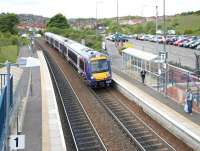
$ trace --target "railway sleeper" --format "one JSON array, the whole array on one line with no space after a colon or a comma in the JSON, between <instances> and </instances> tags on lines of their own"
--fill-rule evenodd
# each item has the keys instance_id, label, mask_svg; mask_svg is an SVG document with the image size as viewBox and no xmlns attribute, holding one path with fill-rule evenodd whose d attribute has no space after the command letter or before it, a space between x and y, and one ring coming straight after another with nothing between
<instances>
[{"instance_id":1,"label":"railway sleeper","mask_svg":"<svg viewBox=\"0 0 200 151\"><path fill-rule=\"evenodd\" d=\"M110 106L110 109L113 110L118 113L118 112L123 113L124 113L124 110L118 106L119 107L116 107Z\"/></svg>"},{"instance_id":2,"label":"railway sleeper","mask_svg":"<svg viewBox=\"0 0 200 151\"><path fill-rule=\"evenodd\" d=\"M158 149L154 149L154 151L168 151L172 150L166 147Z\"/></svg>"},{"instance_id":3,"label":"railway sleeper","mask_svg":"<svg viewBox=\"0 0 200 151\"><path fill-rule=\"evenodd\" d=\"M91 146L82 146L78 149L81 151L103 151L102 147L98 144Z\"/></svg>"},{"instance_id":4,"label":"railway sleeper","mask_svg":"<svg viewBox=\"0 0 200 151\"><path fill-rule=\"evenodd\" d=\"M81 145L91 145L98 144L99 141L97 139L93 139L91 140L84 140L78 141L78 144Z\"/></svg>"},{"instance_id":5,"label":"railway sleeper","mask_svg":"<svg viewBox=\"0 0 200 151\"><path fill-rule=\"evenodd\" d=\"M122 110L116 110L118 111L114 110L114 113L117 117L118 117L123 114L127 114L124 110L120 109ZM113 112L113 109L111 109L112 110Z\"/></svg>"},{"instance_id":6,"label":"railway sleeper","mask_svg":"<svg viewBox=\"0 0 200 151\"><path fill-rule=\"evenodd\" d=\"M86 121L82 119L81 121L73 122L69 121L71 122L71 125L75 126L78 125L76 126L83 125L87 125L89 127L88 121Z\"/></svg>"},{"instance_id":7,"label":"railway sleeper","mask_svg":"<svg viewBox=\"0 0 200 151\"><path fill-rule=\"evenodd\" d=\"M130 118L129 114L122 114L124 115L119 115L120 120L121 119L125 119L129 120ZM135 122L138 120L134 119L132 120ZM131 116L131 118L132 118L132 117Z\"/></svg>"},{"instance_id":8,"label":"railway sleeper","mask_svg":"<svg viewBox=\"0 0 200 151\"><path fill-rule=\"evenodd\" d=\"M74 118L69 120L72 122L76 122L80 121L84 119L84 115L83 117L72 117Z\"/></svg>"},{"instance_id":9,"label":"railway sleeper","mask_svg":"<svg viewBox=\"0 0 200 151\"><path fill-rule=\"evenodd\" d=\"M93 133L76 133L75 136L77 138L82 138L94 136Z\"/></svg>"},{"instance_id":10,"label":"railway sleeper","mask_svg":"<svg viewBox=\"0 0 200 151\"><path fill-rule=\"evenodd\" d=\"M134 126L130 124L131 125L125 125L128 130L133 132L133 133L137 131L144 131L144 127L143 126L135 127Z\"/></svg>"},{"instance_id":11,"label":"railway sleeper","mask_svg":"<svg viewBox=\"0 0 200 151\"><path fill-rule=\"evenodd\" d=\"M135 131L131 132L135 135L134 136L147 134L150 133L148 130L143 130L145 131Z\"/></svg>"},{"instance_id":12,"label":"railway sleeper","mask_svg":"<svg viewBox=\"0 0 200 151\"><path fill-rule=\"evenodd\" d=\"M74 112L73 107L72 109L69 105L68 107L65 107L67 112L71 115L76 115L76 116L80 115L84 115L82 110L80 108L78 111Z\"/></svg>"},{"instance_id":13,"label":"railway sleeper","mask_svg":"<svg viewBox=\"0 0 200 151\"><path fill-rule=\"evenodd\" d=\"M114 103L110 101L111 102L106 102L106 106L107 105L115 107L118 107L120 105L118 103Z\"/></svg>"},{"instance_id":14,"label":"railway sleeper","mask_svg":"<svg viewBox=\"0 0 200 151\"><path fill-rule=\"evenodd\" d=\"M144 145L144 147L146 150L150 150L159 149L163 147L163 144L158 142L159 143L148 144L150 145Z\"/></svg>"},{"instance_id":15,"label":"railway sleeper","mask_svg":"<svg viewBox=\"0 0 200 151\"><path fill-rule=\"evenodd\" d=\"M79 133L88 133L92 130L90 128L87 128L83 129L78 129L74 130L74 132Z\"/></svg>"},{"instance_id":16,"label":"railway sleeper","mask_svg":"<svg viewBox=\"0 0 200 151\"><path fill-rule=\"evenodd\" d=\"M73 100L74 102L74 97L70 96L62 96L63 100L64 103L68 103L66 105L72 102ZM60 92L63 93L65 92Z\"/></svg>"},{"instance_id":17,"label":"railway sleeper","mask_svg":"<svg viewBox=\"0 0 200 151\"><path fill-rule=\"evenodd\" d=\"M77 120L81 121L79 120L85 120L85 116L83 115L78 115L80 116L76 115L77 116L70 115L69 119L71 120L69 121L76 122ZM68 113L68 115L69 115L69 114Z\"/></svg>"},{"instance_id":18,"label":"railway sleeper","mask_svg":"<svg viewBox=\"0 0 200 151\"><path fill-rule=\"evenodd\" d=\"M87 125L71 125L73 129L82 129L90 127Z\"/></svg>"},{"instance_id":19,"label":"railway sleeper","mask_svg":"<svg viewBox=\"0 0 200 151\"><path fill-rule=\"evenodd\" d=\"M151 138L153 139L143 140L145 141L140 141L140 144L143 144L141 145L146 144L151 144L159 141L158 140L157 138Z\"/></svg>"},{"instance_id":20,"label":"railway sleeper","mask_svg":"<svg viewBox=\"0 0 200 151\"><path fill-rule=\"evenodd\" d=\"M126 122L132 122L133 124L138 122L130 117L124 117L126 118L117 117L121 120L119 121Z\"/></svg>"},{"instance_id":21,"label":"railway sleeper","mask_svg":"<svg viewBox=\"0 0 200 151\"><path fill-rule=\"evenodd\" d=\"M79 138L81 137L77 138L75 138L79 141L85 140L96 139L96 136L87 136L89 137L85 137Z\"/></svg>"},{"instance_id":22,"label":"railway sleeper","mask_svg":"<svg viewBox=\"0 0 200 151\"><path fill-rule=\"evenodd\" d=\"M81 131L76 130L76 133L74 130L74 133L79 134L77 135L81 134L79 135L84 134L82 135L86 134L90 134L92 136L91 130L83 130L85 131L79 130Z\"/></svg>"},{"instance_id":23,"label":"railway sleeper","mask_svg":"<svg viewBox=\"0 0 200 151\"><path fill-rule=\"evenodd\" d=\"M119 119L123 122L121 123L123 123L127 125L138 126L142 125L139 123L135 123L135 121L133 120L127 120L127 121Z\"/></svg>"},{"instance_id":24,"label":"railway sleeper","mask_svg":"<svg viewBox=\"0 0 200 151\"><path fill-rule=\"evenodd\" d=\"M76 108L68 107L67 110L69 113L76 114L80 114L81 116L82 110L81 112L80 108Z\"/></svg>"},{"instance_id":25,"label":"railway sleeper","mask_svg":"<svg viewBox=\"0 0 200 151\"><path fill-rule=\"evenodd\" d=\"M153 135L151 134L146 134L148 135L144 135L135 137L138 141L142 141L152 139L153 137Z\"/></svg>"},{"instance_id":26,"label":"railway sleeper","mask_svg":"<svg viewBox=\"0 0 200 151\"><path fill-rule=\"evenodd\" d=\"M74 111L70 109L70 110L67 108L66 108L68 115L75 117L82 115L85 115L82 113L83 112L79 110L78 112L74 112Z\"/></svg>"}]
</instances>

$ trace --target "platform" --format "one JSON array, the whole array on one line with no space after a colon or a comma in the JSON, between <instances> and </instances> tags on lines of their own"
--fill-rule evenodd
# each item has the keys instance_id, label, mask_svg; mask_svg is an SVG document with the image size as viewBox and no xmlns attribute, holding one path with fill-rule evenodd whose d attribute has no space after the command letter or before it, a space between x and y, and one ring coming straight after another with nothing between
<instances>
[{"instance_id":1,"label":"platform","mask_svg":"<svg viewBox=\"0 0 200 151\"><path fill-rule=\"evenodd\" d=\"M189 146L195 150L200 150L200 115L197 113L193 113L193 115L190 115L184 112L183 107L183 106L164 96L155 91L139 82L129 77L125 74L121 72L115 71L113 73L113 80L115 81L116 85L116 86L119 90L123 94L143 108L144 112L145 112L164 127L177 137L187 144Z\"/></svg>"},{"instance_id":2,"label":"platform","mask_svg":"<svg viewBox=\"0 0 200 151\"><path fill-rule=\"evenodd\" d=\"M42 98L42 150L45 151L66 151L65 142L60 119L54 90L47 64L43 55L43 52L41 51L37 51L38 56L41 63L40 70L41 78Z\"/></svg>"}]
</instances>

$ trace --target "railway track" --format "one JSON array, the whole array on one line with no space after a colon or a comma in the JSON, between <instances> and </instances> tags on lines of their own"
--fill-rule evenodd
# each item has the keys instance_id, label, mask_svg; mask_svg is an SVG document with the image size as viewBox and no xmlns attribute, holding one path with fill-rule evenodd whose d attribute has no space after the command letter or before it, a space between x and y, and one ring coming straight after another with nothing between
<instances>
[{"instance_id":1,"label":"railway track","mask_svg":"<svg viewBox=\"0 0 200 151\"><path fill-rule=\"evenodd\" d=\"M114 97L109 93L109 89L104 90L100 89L94 90L90 89L90 90L102 105L115 120L118 124L126 133L133 141L135 145L137 148L137 150L147 151L151 150L152 151L163 151L176 150L172 147L165 141L159 136L147 125L130 110L122 101L115 96ZM106 149L103 144L103 150L107 150ZM74 134L72 131L73 137L74 140ZM72 129L70 124L70 131ZM93 150L99 150L97 149L90 149ZM56 69L55 72L59 72ZM68 80L64 78L63 80ZM61 93L59 89L60 94L61 96ZM54 70L53 67L52 70ZM100 142L102 142L101 139ZM67 91L69 90L64 90Z\"/></svg>"},{"instance_id":2,"label":"railway track","mask_svg":"<svg viewBox=\"0 0 200 151\"><path fill-rule=\"evenodd\" d=\"M138 150L145 151L175 151L175 149L171 146L154 132L150 127L141 120L131 111L128 108L115 98L111 97L109 94L109 90L107 89L101 90L103 89L98 89L100 90L94 90L96 91L91 90L96 97L102 104L105 108L117 122L121 127L133 141L135 144Z\"/></svg>"},{"instance_id":3,"label":"railway track","mask_svg":"<svg viewBox=\"0 0 200 151\"><path fill-rule=\"evenodd\" d=\"M44 51L45 57L47 61L49 68L53 78L55 81L57 89L58 89L59 95L62 101L62 103L64 107L65 113L70 129L73 139L76 150L81 151L107 151L107 150L101 139L98 134L91 122L87 114L77 96L67 79L65 77L61 69L54 62L51 58L48 52Z\"/></svg>"}]
</instances>

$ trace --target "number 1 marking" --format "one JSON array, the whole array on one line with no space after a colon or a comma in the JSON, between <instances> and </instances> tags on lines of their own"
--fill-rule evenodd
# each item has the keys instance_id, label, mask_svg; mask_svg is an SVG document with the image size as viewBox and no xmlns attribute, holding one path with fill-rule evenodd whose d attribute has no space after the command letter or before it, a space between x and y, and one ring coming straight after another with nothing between
<instances>
[{"instance_id":1,"label":"number 1 marking","mask_svg":"<svg viewBox=\"0 0 200 151\"><path fill-rule=\"evenodd\" d=\"M14 140L16 141L16 147L18 147L18 139L20 138L16 137Z\"/></svg>"}]
</instances>

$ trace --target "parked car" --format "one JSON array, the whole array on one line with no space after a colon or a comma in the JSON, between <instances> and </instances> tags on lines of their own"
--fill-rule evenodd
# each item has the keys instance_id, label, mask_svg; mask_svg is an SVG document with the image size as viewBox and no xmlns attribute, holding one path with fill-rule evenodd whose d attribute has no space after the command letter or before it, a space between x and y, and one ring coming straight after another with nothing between
<instances>
[{"instance_id":1,"label":"parked car","mask_svg":"<svg viewBox=\"0 0 200 151\"><path fill-rule=\"evenodd\" d=\"M116 35L115 33L112 37L112 41L114 42L115 41L120 42L118 41L127 42L128 40L129 39L125 36L121 34L117 33Z\"/></svg>"},{"instance_id":2,"label":"parked car","mask_svg":"<svg viewBox=\"0 0 200 151\"><path fill-rule=\"evenodd\" d=\"M196 42L196 40L192 40L188 42L183 45L183 47L187 48L192 44Z\"/></svg>"},{"instance_id":3,"label":"parked car","mask_svg":"<svg viewBox=\"0 0 200 151\"><path fill-rule=\"evenodd\" d=\"M189 44L189 48L192 48L193 49L197 47L200 43L200 39L198 40L194 43L193 42L190 46Z\"/></svg>"},{"instance_id":4,"label":"parked car","mask_svg":"<svg viewBox=\"0 0 200 151\"><path fill-rule=\"evenodd\" d=\"M183 47L183 44L188 42L191 41L187 38L185 39L183 39L178 45L179 47Z\"/></svg>"},{"instance_id":5,"label":"parked car","mask_svg":"<svg viewBox=\"0 0 200 151\"><path fill-rule=\"evenodd\" d=\"M180 38L176 41L175 41L173 45L177 46L185 40L185 38Z\"/></svg>"},{"instance_id":6,"label":"parked car","mask_svg":"<svg viewBox=\"0 0 200 151\"><path fill-rule=\"evenodd\" d=\"M198 50L200 50L200 45L199 45L195 48Z\"/></svg>"},{"instance_id":7,"label":"parked car","mask_svg":"<svg viewBox=\"0 0 200 151\"><path fill-rule=\"evenodd\" d=\"M175 37L174 35L173 37L166 39L166 43L170 45L174 45L173 44L177 39L176 35Z\"/></svg>"}]
</instances>

